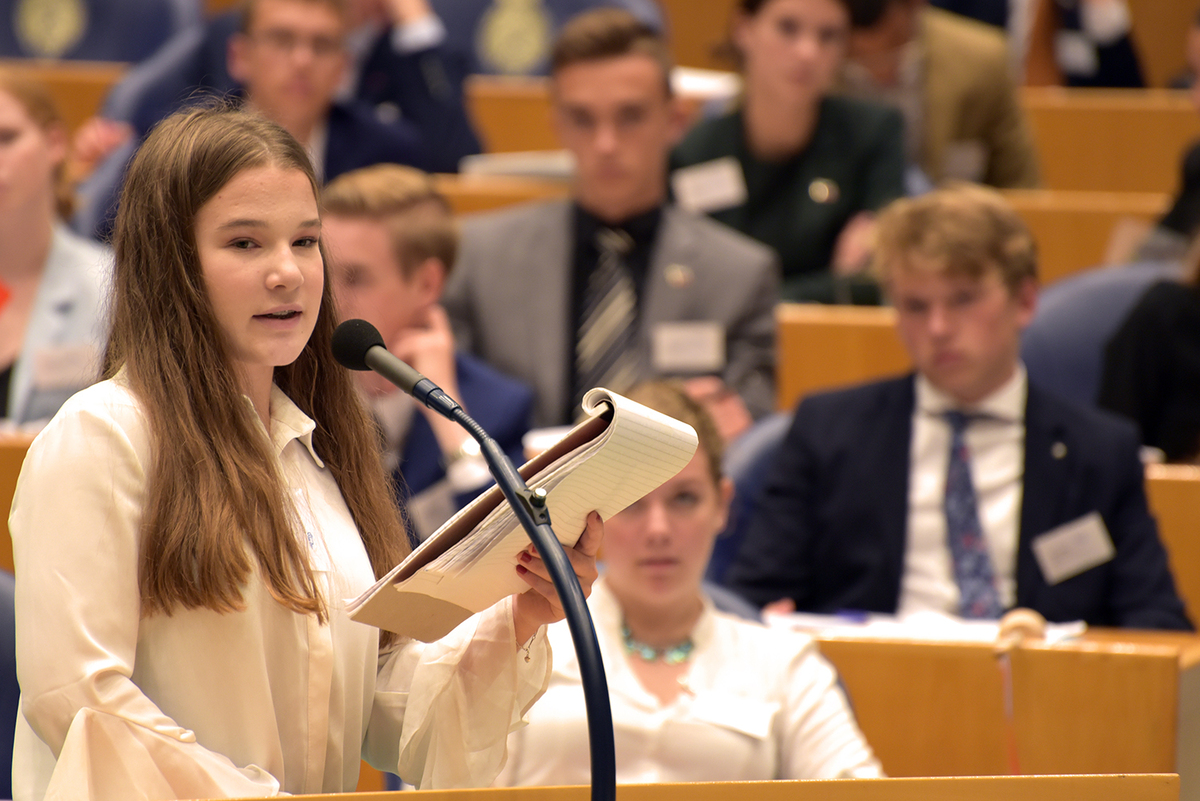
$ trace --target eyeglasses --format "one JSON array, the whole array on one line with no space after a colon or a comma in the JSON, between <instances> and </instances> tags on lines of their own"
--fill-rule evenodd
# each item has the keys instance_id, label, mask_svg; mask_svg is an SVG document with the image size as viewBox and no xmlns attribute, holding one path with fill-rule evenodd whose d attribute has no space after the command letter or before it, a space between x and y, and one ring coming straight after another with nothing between
<instances>
[{"instance_id":1,"label":"eyeglasses","mask_svg":"<svg viewBox=\"0 0 1200 801\"><path fill-rule=\"evenodd\" d=\"M314 57L320 59L332 59L343 52L343 44L340 39L328 36L305 36L286 29L269 29L253 35L253 39L275 54L282 56L289 56L299 48L304 47L310 50Z\"/></svg>"}]
</instances>

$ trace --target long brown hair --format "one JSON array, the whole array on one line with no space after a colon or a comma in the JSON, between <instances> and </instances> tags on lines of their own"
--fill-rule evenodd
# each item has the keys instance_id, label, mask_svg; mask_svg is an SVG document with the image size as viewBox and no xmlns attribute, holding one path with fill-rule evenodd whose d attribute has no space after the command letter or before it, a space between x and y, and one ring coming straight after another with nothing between
<instances>
[{"instance_id":1,"label":"long brown hair","mask_svg":"<svg viewBox=\"0 0 1200 801\"><path fill-rule=\"evenodd\" d=\"M48 87L11 67L2 67L0 71L0 91L9 94L21 105L32 122L46 134L57 131L67 141L67 126ZM70 218L74 208L74 193L67 174L66 158L56 166L53 174L56 212L63 219Z\"/></svg>"},{"instance_id":2,"label":"long brown hair","mask_svg":"<svg viewBox=\"0 0 1200 801\"><path fill-rule=\"evenodd\" d=\"M103 367L106 379L120 373L143 405L155 447L141 529L139 581L143 614L171 613L178 608L208 608L222 613L242 608L241 589L256 566L274 599L287 607L326 620L327 611L294 528L295 512L281 477L273 449L241 389L207 293L196 244L194 224L198 210L243 169L269 165L302 171L318 193L310 161L301 146L282 128L257 116L220 105L181 112L166 119L151 133L130 165L118 211L114 236L115 271L112 325ZM296 362L275 369L274 382L316 423L312 444L341 489L377 576L390 569L407 550L407 540L380 460L375 432L347 373L332 361L330 343L336 320L327 271L316 328Z\"/></svg>"}]
</instances>

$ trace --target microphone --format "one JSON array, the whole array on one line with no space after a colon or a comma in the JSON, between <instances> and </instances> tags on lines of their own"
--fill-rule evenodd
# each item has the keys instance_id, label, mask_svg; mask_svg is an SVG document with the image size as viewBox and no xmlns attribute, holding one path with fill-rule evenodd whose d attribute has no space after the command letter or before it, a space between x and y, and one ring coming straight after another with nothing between
<instances>
[{"instance_id":1,"label":"microphone","mask_svg":"<svg viewBox=\"0 0 1200 801\"><path fill-rule=\"evenodd\" d=\"M607 683L595 630L581 587L567 557L552 528L544 489L531 490L497 442L449 396L408 364L388 352L379 331L366 320L353 319L341 322L334 333L331 344L334 357L345 368L360 371L373 370L434 411L460 424L479 442L482 454L502 493L543 559L562 603L580 667L587 713L592 771L592 801L615 801L615 754L611 708Z\"/></svg>"},{"instance_id":2,"label":"microphone","mask_svg":"<svg viewBox=\"0 0 1200 801\"><path fill-rule=\"evenodd\" d=\"M408 364L388 351L381 335L371 323L361 319L352 319L343 322L335 330L331 344L333 355L339 364L349 369L359 371L373 371L381 375L423 404L444 416L457 420L456 410L460 410L459 405L432 382Z\"/></svg>"}]
</instances>

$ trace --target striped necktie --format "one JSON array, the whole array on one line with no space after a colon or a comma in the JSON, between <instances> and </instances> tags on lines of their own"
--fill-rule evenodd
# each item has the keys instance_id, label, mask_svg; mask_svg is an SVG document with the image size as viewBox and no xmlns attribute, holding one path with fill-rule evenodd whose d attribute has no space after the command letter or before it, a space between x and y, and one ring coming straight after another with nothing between
<instances>
[{"instance_id":1,"label":"striped necktie","mask_svg":"<svg viewBox=\"0 0 1200 801\"><path fill-rule=\"evenodd\" d=\"M960 591L959 613L963 618L998 619L1003 611L995 584L993 567L980 521L965 434L967 426L974 418L960 411L947 411L945 417L951 428L951 440L946 480L944 505L947 529L947 538L951 553L955 578Z\"/></svg>"},{"instance_id":2,"label":"striped necktie","mask_svg":"<svg viewBox=\"0 0 1200 801\"><path fill-rule=\"evenodd\" d=\"M590 274L584 296L576 344L576 402L590 388L601 386L620 392L627 391L639 377L639 359L635 347L637 332L637 297L635 285L624 259L634 244L628 233L618 229L601 228L596 235L596 245L599 255L595 269Z\"/></svg>"}]
</instances>

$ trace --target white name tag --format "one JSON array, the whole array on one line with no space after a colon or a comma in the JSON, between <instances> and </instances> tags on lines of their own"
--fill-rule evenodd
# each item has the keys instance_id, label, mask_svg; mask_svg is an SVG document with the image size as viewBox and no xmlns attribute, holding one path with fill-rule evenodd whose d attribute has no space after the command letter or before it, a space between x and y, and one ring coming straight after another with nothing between
<instances>
[{"instance_id":1,"label":"white name tag","mask_svg":"<svg viewBox=\"0 0 1200 801\"><path fill-rule=\"evenodd\" d=\"M725 336L724 328L719 323L708 321L692 321L688 322L666 322L655 325L652 330L651 352L652 366L655 371L662 374L687 374L716 373L722 371L726 365Z\"/></svg>"},{"instance_id":2,"label":"white name tag","mask_svg":"<svg viewBox=\"0 0 1200 801\"><path fill-rule=\"evenodd\" d=\"M739 206L745 203L748 196L744 176L740 164L735 157L729 156L675 170L671 175L672 188L678 205L687 210L702 213Z\"/></svg>"},{"instance_id":3,"label":"white name tag","mask_svg":"<svg viewBox=\"0 0 1200 801\"><path fill-rule=\"evenodd\" d=\"M1115 551L1111 538L1099 512L1093 512L1069 522L1035 538L1031 546L1044 578L1048 585L1053 585L1113 559Z\"/></svg>"},{"instance_id":4,"label":"white name tag","mask_svg":"<svg viewBox=\"0 0 1200 801\"><path fill-rule=\"evenodd\" d=\"M99 349L93 344L86 343L62 346L47 346L32 353L32 385L39 390L72 390L82 388L95 380L99 373L100 359Z\"/></svg>"}]
</instances>

